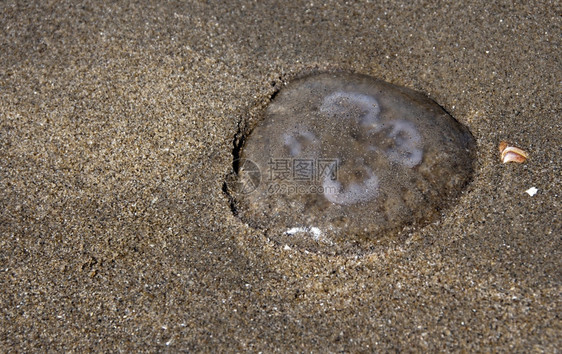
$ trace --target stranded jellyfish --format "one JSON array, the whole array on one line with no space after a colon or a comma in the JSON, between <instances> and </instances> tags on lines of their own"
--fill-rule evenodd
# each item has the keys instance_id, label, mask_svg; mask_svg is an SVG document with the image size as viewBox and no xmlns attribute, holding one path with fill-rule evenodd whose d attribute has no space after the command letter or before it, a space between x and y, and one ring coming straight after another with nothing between
<instances>
[{"instance_id":1,"label":"stranded jellyfish","mask_svg":"<svg viewBox=\"0 0 562 354\"><path fill-rule=\"evenodd\" d=\"M383 245L402 240L406 237L401 230L408 225L423 225L436 219L441 209L458 194L471 178L474 146L474 140L469 131L425 95L366 76L346 73L322 73L295 80L280 91L263 112L263 118L244 140L239 153L240 162L228 189L239 217L253 227L265 230L269 238L280 244L312 251L335 254L364 253Z\"/></svg>"}]
</instances>

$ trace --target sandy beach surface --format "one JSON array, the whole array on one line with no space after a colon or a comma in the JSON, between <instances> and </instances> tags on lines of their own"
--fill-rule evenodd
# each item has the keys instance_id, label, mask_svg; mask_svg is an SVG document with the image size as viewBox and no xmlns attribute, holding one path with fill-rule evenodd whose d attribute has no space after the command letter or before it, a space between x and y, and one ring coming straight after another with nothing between
<instances>
[{"instance_id":1,"label":"sandy beach surface","mask_svg":"<svg viewBox=\"0 0 562 354\"><path fill-rule=\"evenodd\" d=\"M246 351L280 352L461 351L556 352L562 348L561 159L562 6L556 1L509 2L480 0L465 2L427 1L300 1L283 4L273 1L141 1L137 2L15 1L0 1L0 351ZM271 242L263 232L249 227L233 214L222 186L232 165L233 139L241 124L255 124L273 94L301 73L338 70L366 74L425 93L470 129L478 144L474 178L455 204L443 211L440 219L426 226L408 228L408 238L361 257L315 255ZM497 147L502 139L529 152L530 158L523 164L501 164ZM525 192L534 186L534 196Z\"/></svg>"}]
</instances>

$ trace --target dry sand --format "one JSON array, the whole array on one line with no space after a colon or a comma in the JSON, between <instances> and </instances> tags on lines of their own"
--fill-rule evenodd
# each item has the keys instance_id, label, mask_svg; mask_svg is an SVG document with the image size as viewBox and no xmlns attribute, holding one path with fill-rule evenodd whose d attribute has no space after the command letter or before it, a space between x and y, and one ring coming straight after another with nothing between
<instances>
[{"instance_id":1,"label":"dry sand","mask_svg":"<svg viewBox=\"0 0 562 354\"><path fill-rule=\"evenodd\" d=\"M556 1L533 1L519 5L481 0L469 2L378 1L373 3L311 2L282 6L273 1L215 3L167 1L122 2L109 5L51 1L38 2L4 1L0 2L0 351L63 350L142 350L294 351L473 350L557 352L562 346L561 301L561 88L561 4ZM474 182L437 223L410 230L410 238L371 255L359 258L314 255L278 246L234 216L221 189L232 160L232 140L242 118L255 123L257 113L279 87L304 71L338 69L366 74L427 93L474 133L479 146ZM501 164L496 147L504 139L530 152L526 164ZM533 186L539 190L533 197L524 192Z\"/></svg>"}]
</instances>

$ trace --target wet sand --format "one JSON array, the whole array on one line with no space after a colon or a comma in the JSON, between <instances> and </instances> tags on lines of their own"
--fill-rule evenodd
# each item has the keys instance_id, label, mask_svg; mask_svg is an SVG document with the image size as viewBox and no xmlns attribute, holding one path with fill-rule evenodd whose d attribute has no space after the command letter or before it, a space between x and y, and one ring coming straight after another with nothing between
<instances>
[{"instance_id":1,"label":"wet sand","mask_svg":"<svg viewBox=\"0 0 562 354\"><path fill-rule=\"evenodd\" d=\"M310 3L282 7L273 1L224 4L142 2L105 5L61 3L23 5L10 1L0 3L0 286L0 347L2 351L73 350L316 351L425 351L450 350L530 352L554 352L562 348L561 299L561 103L561 6L547 1L518 5L481 1L465 4L393 2L372 4ZM272 95L293 78L307 71L343 70L365 74L426 93L472 131L478 145L475 177L458 201L431 225L407 230L409 237L369 255L359 258L310 254L278 245L234 216L222 187L232 163L233 138L242 123L254 124ZM496 147L502 139L530 152L525 164L502 164ZM524 192L533 186L539 190L533 197Z\"/></svg>"}]
</instances>

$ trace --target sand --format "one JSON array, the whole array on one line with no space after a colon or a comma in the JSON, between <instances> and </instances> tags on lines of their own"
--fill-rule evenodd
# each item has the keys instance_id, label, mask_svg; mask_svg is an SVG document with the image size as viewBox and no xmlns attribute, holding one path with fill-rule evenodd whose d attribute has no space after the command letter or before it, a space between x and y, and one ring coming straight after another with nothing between
<instances>
[{"instance_id":1,"label":"sand","mask_svg":"<svg viewBox=\"0 0 562 354\"><path fill-rule=\"evenodd\" d=\"M0 347L1 351L131 351L361 351L466 351L555 352L562 348L561 295L561 97L561 4L547 1L516 5L482 0L465 3L395 1L370 3L304 2L283 6L273 1L222 3L144 1L105 5L70 2L31 2L3 1L0 5ZM407 230L409 237L375 253L357 258L310 254L274 243L233 215L222 187L232 162L233 138L241 124L255 124L260 111L284 84L305 72L343 70L365 74L426 93L471 130L479 144L474 179L459 199L434 224ZM529 152L530 157L525 164L502 164L496 147L502 139ZM539 190L533 197L524 192L533 186Z\"/></svg>"}]
</instances>

